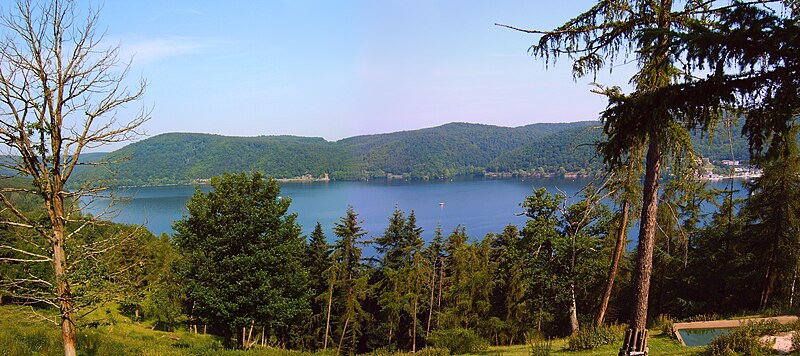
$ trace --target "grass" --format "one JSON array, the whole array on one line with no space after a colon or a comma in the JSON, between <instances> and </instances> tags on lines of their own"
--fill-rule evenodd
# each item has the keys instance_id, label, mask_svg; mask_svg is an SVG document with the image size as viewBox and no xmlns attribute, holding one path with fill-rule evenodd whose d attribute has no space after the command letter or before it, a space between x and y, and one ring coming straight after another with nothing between
<instances>
[{"instance_id":1,"label":"grass","mask_svg":"<svg viewBox=\"0 0 800 356\"><path fill-rule=\"evenodd\" d=\"M221 340L214 336L190 333L185 331L165 332L153 330L149 323L134 323L128 318L119 314L114 307L98 310L90 314L87 321L95 321L96 328L85 326L80 329L78 337L78 355L85 355L246 355L308 355L300 352L269 348L255 348L249 351L224 350L221 346ZM51 323L35 319L28 310L13 306L3 305L0 308L0 355L54 355L63 353L59 329ZM649 346L652 355L690 355L703 349L682 347L677 341L655 332L654 336L649 339ZM606 345L590 351L572 352L566 351L567 339L552 340L552 355L615 355L621 345ZM476 355L490 355L529 356L531 349L529 345L516 345L514 346L492 347Z\"/></svg>"},{"instance_id":2,"label":"grass","mask_svg":"<svg viewBox=\"0 0 800 356\"><path fill-rule=\"evenodd\" d=\"M247 352L222 349L221 339L210 335L196 334L184 331L166 332L154 330L149 323L135 323L111 307L96 311L88 316L79 330L77 337L78 355L257 355L300 355L304 353L270 348L258 348ZM25 355L52 355L63 354L60 329L52 323L37 318L27 309L5 305L0 307L0 355L6 356ZM95 326L86 326L93 321ZM51 318L55 315L45 315Z\"/></svg>"},{"instance_id":3,"label":"grass","mask_svg":"<svg viewBox=\"0 0 800 356\"><path fill-rule=\"evenodd\" d=\"M651 355L693 355L703 348L684 347L679 342L659 333L649 338L648 344ZM616 355L622 344L605 345L592 350L575 352L567 351L567 338L552 340L552 347L551 355ZM526 345L516 345L514 346L494 346L476 355L489 355L530 356L530 346Z\"/></svg>"}]
</instances>

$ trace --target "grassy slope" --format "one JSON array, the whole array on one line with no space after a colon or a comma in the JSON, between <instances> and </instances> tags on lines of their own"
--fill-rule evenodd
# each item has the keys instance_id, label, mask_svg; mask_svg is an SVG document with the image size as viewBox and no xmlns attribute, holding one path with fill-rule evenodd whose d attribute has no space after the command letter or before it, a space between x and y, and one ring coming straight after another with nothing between
<instances>
[{"instance_id":1,"label":"grassy slope","mask_svg":"<svg viewBox=\"0 0 800 356\"><path fill-rule=\"evenodd\" d=\"M78 355L85 355L258 355L302 355L302 353L268 348L253 350L249 352L221 350L221 339L207 335L199 335L184 331L168 332L152 330L149 323L133 323L126 317L119 315L114 309L110 314L115 323L110 323L106 313L107 308L102 308L88 316L78 334ZM0 307L0 355L52 355L63 354L59 329L51 323L38 320L26 309L5 305ZM94 327L84 326L91 320L97 320L101 325Z\"/></svg>"},{"instance_id":2,"label":"grassy slope","mask_svg":"<svg viewBox=\"0 0 800 356\"><path fill-rule=\"evenodd\" d=\"M264 349L256 348L247 352L222 350L220 339L207 335L199 335L183 331L167 332L152 330L149 323L133 323L127 318L112 310L110 314L106 314L106 307L91 314L87 319L100 321L100 325L94 328L84 326L78 334L79 354L86 355L213 355L303 355L303 353L269 348ZM0 355L53 355L62 353L60 334L58 329L51 324L32 319L30 313L15 307L6 305L0 307ZM663 336L657 335L649 340L651 355L689 355L699 349L683 347L675 341ZM566 339L553 340L553 355L609 355L616 354L620 345L607 345L592 351L578 352L563 351L566 345ZM529 355L529 347L524 345L504 347L492 347L479 355ZM111 315L115 323L109 324L107 315Z\"/></svg>"}]
</instances>

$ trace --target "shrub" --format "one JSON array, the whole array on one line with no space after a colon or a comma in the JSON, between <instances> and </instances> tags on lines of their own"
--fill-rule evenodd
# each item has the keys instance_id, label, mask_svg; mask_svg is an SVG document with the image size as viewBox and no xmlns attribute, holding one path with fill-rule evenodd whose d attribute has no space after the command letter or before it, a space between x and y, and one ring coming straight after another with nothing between
<instances>
[{"instance_id":1,"label":"shrub","mask_svg":"<svg viewBox=\"0 0 800 356\"><path fill-rule=\"evenodd\" d=\"M530 342L530 356L549 356L551 352L552 346L550 339L538 338L533 338Z\"/></svg>"},{"instance_id":2,"label":"shrub","mask_svg":"<svg viewBox=\"0 0 800 356\"><path fill-rule=\"evenodd\" d=\"M749 355L767 355L771 354L771 347L761 342L758 336L750 334L747 330L741 329L736 329L730 333L718 336L712 340L703 352L704 355L735 355L741 353Z\"/></svg>"},{"instance_id":3,"label":"shrub","mask_svg":"<svg viewBox=\"0 0 800 356\"><path fill-rule=\"evenodd\" d=\"M654 329L660 329L663 335L670 337L668 338L676 339L674 331L674 322L670 316L665 314L660 314L656 319L654 323Z\"/></svg>"},{"instance_id":4,"label":"shrub","mask_svg":"<svg viewBox=\"0 0 800 356\"><path fill-rule=\"evenodd\" d=\"M749 355L767 355L772 354L772 345L761 341L760 337L764 335L774 334L784 330L786 327L773 320L763 322L749 323L733 330L727 334L721 335L713 339L706 348L703 353L705 355L725 355L741 353Z\"/></svg>"},{"instance_id":5,"label":"shrub","mask_svg":"<svg viewBox=\"0 0 800 356\"><path fill-rule=\"evenodd\" d=\"M685 319L684 321L689 322L710 321L716 320L720 320L721 318L720 316L714 313L710 313L712 314L702 314L693 316Z\"/></svg>"},{"instance_id":6,"label":"shrub","mask_svg":"<svg viewBox=\"0 0 800 356\"><path fill-rule=\"evenodd\" d=\"M488 348L488 342L471 330L459 328L452 329L438 330L431 333L429 340L436 348L445 348L449 350L451 354L459 354L474 353Z\"/></svg>"},{"instance_id":7,"label":"shrub","mask_svg":"<svg viewBox=\"0 0 800 356\"><path fill-rule=\"evenodd\" d=\"M567 350L574 351L590 350L598 347L602 345L611 344L619 340L620 334L618 328L613 326L601 326L597 327L589 327L582 329L577 333L569 337Z\"/></svg>"}]
</instances>

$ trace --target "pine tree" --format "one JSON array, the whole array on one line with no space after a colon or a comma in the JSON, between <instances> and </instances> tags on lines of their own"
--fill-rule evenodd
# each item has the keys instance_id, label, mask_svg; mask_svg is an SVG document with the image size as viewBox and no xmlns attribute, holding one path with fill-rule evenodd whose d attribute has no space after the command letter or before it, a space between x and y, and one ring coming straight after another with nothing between
<instances>
[{"instance_id":1,"label":"pine tree","mask_svg":"<svg viewBox=\"0 0 800 356\"><path fill-rule=\"evenodd\" d=\"M507 332L507 341L510 346L517 338L521 337L530 316L529 310L530 306L526 297L527 291L527 281L523 273L527 257L520 249L520 234L516 225L507 225L501 234L494 235L494 239L491 245L491 260L494 272L493 313L497 318L501 319Z\"/></svg>"},{"instance_id":2,"label":"pine tree","mask_svg":"<svg viewBox=\"0 0 800 356\"><path fill-rule=\"evenodd\" d=\"M426 340L429 336L435 315L437 321L436 325L438 328L441 305L444 271L444 239L441 227L437 225L434 231L434 237L425 250L425 256L427 261L430 265L431 271L429 290L430 295L428 316L426 324ZM434 316L434 309L436 312Z\"/></svg>"},{"instance_id":3,"label":"pine tree","mask_svg":"<svg viewBox=\"0 0 800 356\"><path fill-rule=\"evenodd\" d=\"M348 351L354 353L357 347L362 328L367 320L368 315L364 310L361 303L367 297L368 289L367 283L368 277L368 267L363 264L361 255L362 251L359 245L364 242L359 240L366 235L358 220L358 216L350 206L346 213L334 227L334 232L339 238L334 246L332 268L336 273L330 274L335 277L335 297L338 301L340 313L338 317L340 322L338 326L339 341L338 346L338 352ZM345 340L350 342L345 346Z\"/></svg>"},{"instance_id":4,"label":"pine tree","mask_svg":"<svg viewBox=\"0 0 800 356\"><path fill-rule=\"evenodd\" d=\"M393 214L389 219L389 224L383 235L375 239L376 251L381 254L378 280L376 290L379 305L385 319L384 326L387 338L387 344L391 350L396 348L398 330L400 326L401 312L403 308L402 291L403 278L401 270L405 263L404 258L406 251L402 248L406 245L405 216L399 208L395 208Z\"/></svg>"},{"instance_id":5,"label":"pine tree","mask_svg":"<svg viewBox=\"0 0 800 356\"><path fill-rule=\"evenodd\" d=\"M416 353L417 347L417 338L419 326L419 319L420 303L427 293L428 287L426 282L430 279L429 276L433 275L433 269L427 262L424 247L424 241L421 236L423 231L416 223L416 216L413 209L404 226L404 236L406 241L405 252L407 259L402 272L404 279L404 300L407 314L411 316L409 334L411 338L411 351Z\"/></svg>"},{"instance_id":6,"label":"pine tree","mask_svg":"<svg viewBox=\"0 0 800 356\"><path fill-rule=\"evenodd\" d=\"M318 342L325 336L321 334L325 327L322 322L326 317L327 301L328 303L329 280L328 274L332 263L331 258L331 246L327 242L321 224L317 222L306 248L306 258L305 265L308 270L309 282L311 293L314 297L314 301L311 305L312 309L312 316L309 322L309 332L314 335L312 347L315 349L323 345Z\"/></svg>"}]
</instances>

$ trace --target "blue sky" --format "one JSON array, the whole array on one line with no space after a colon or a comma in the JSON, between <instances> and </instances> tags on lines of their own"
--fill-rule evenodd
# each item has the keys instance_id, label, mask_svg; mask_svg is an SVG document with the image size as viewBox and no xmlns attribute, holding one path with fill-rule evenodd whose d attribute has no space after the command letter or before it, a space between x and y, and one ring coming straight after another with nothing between
<instances>
[{"instance_id":1,"label":"blue sky","mask_svg":"<svg viewBox=\"0 0 800 356\"><path fill-rule=\"evenodd\" d=\"M357 135L423 128L457 121L509 126L518 126L540 122L565 122L596 119L606 100L590 91L591 78L573 82L566 59L553 68L546 69L543 61L529 56L526 49L539 38L492 25L496 22L530 28L551 29L591 6L592 1L432 1L401 0L341 1L195 1L105 0L99 17L108 41L119 44L124 57L133 56L131 77L143 77L150 83L143 103L152 108L152 119L143 127L148 136L166 132L201 132L228 135L281 135L319 136L331 140ZM624 67L610 75L602 74L597 81L606 84L625 84Z\"/></svg>"}]
</instances>

